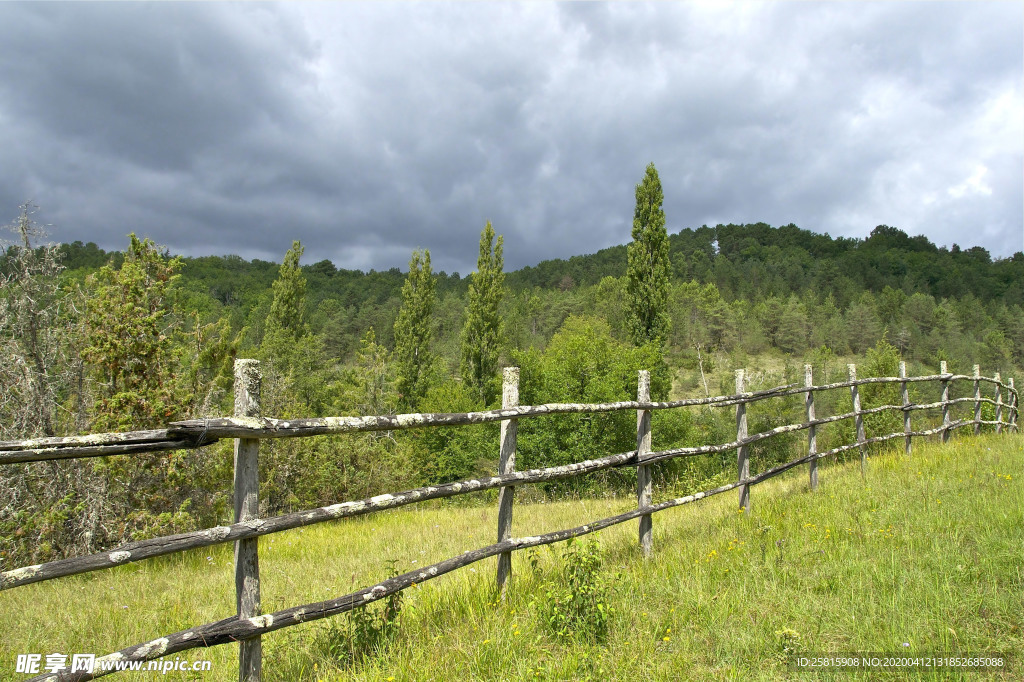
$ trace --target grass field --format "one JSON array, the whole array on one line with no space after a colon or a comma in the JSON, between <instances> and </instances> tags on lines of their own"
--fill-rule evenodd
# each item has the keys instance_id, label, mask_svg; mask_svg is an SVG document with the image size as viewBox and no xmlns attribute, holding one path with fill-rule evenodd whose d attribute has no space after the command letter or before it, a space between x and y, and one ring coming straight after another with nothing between
<instances>
[{"instance_id":1,"label":"grass field","mask_svg":"<svg viewBox=\"0 0 1024 682\"><path fill-rule=\"evenodd\" d=\"M613 612L606 642L559 641L543 626L544 584L557 581L562 544L540 551L536 571L520 552L513 559L515 573L505 603L495 600L493 559L406 591L399 633L389 648L356 664L340 665L327 654L328 633L348 616L302 625L263 637L264 680L608 679L612 680L957 679L1024 679L1024 436L963 436L944 446L916 443L912 459L896 451L872 458L863 482L857 464L823 464L819 491L807 490L805 468L754 488L750 513L737 513L735 491L654 516L654 555L645 561L637 552L636 521L599 533ZM0 679L25 679L14 672L17 653L105 653L229 615L234 607L231 545L227 545L0 592ZM395 559L403 572L495 541L495 506L420 505L260 538L263 611L331 598L374 583L386 576L385 560ZM856 652L900 654L1011 654L1010 670L999 673L801 673L788 667L788 652ZM522 536L571 527L631 508L636 500L608 498L516 506L514 535ZM237 680L236 645L186 651L180 659L212 661L212 672L167 675L169 679ZM122 673L112 679L152 680L155 673Z\"/></svg>"}]
</instances>

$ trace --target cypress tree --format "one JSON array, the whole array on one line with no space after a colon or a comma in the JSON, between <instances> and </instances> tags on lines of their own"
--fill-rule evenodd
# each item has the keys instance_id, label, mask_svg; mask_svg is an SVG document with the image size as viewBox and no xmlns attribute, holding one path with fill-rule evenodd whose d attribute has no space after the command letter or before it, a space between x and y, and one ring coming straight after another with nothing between
<instances>
[{"instance_id":1,"label":"cypress tree","mask_svg":"<svg viewBox=\"0 0 1024 682\"><path fill-rule=\"evenodd\" d=\"M429 388L430 372L433 365L433 356L430 350L432 314L435 302L435 280L431 268L429 250L422 251L416 250L412 255L407 278L402 288L402 304L394 325L395 346L396 380L400 403L403 408L415 411Z\"/></svg>"},{"instance_id":2,"label":"cypress tree","mask_svg":"<svg viewBox=\"0 0 1024 682\"><path fill-rule=\"evenodd\" d=\"M471 274L467 317L462 331L460 373L467 386L471 388L486 405L496 396L497 373L502 327L498 309L504 294L503 249L503 237L499 235L494 245L495 231L488 220L481 234L477 271Z\"/></svg>"},{"instance_id":3,"label":"cypress tree","mask_svg":"<svg viewBox=\"0 0 1024 682\"><path fill-rule=\"evenodd\" d=\"M304 313L306 280L301 271L299 261L305 249L296 239L286 254L279 270L278 278L272 283L273 299L270 315L270 324L286 332L294 339L300 338L305 331L303 323Z\"/></svg>"},{"instance_id":4,"label":"cypress tree","mask_svg":"<svg viewBox=\"0 0 1024 682\"><path fill-rule=\"evenodd\" d=\"M632 231L632 241L627 248L627 330L634 345L639 346L652 341L662 342L667 336L670 324L667 306L670 268L668 239L665 224L662 187L655 167L653 163L647 166L643 182L636 186L636 203Z\"/></svg>"}]
</instances>

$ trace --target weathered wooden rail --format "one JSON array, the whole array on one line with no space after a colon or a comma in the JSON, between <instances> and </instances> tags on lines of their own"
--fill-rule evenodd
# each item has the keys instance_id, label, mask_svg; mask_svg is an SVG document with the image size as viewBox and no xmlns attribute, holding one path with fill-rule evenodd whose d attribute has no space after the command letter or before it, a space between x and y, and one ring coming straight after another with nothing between
<instances>
[{"instance_id":1,"label":"weathered wooden rail","mask_svg":"<svg viewBox=\"0 0 1024 682\"><path fill-rule=\"evenodd\" d=\"M0 572L0 590L226 542L235 542L236 614L217 622L194 627L104 656L107 661L146 661L189 649L235 642L240 644L239 680L257 681L261 674L260 636L275 630L345 612L483 559L498 555L497 585L500 592L511 573L511 552L565 540L639 518L639 542L644 557L652 553L652 514L739 488L739 507L749 509L751 487L803 464L809 464L810 489L818 488L818 461L857 448L865 471L867 445L903 438L909 456L912 438L938 434L945 443L956 428L971 426L977 435L983 425L1018 430L1019 397L1012 380L982 377L977 365L972 376L949 374L943 362L938 375L908 377L903 362L898 376L857 379L854 365L849 366L849 381L813 386L811 368L806 366L804 386L789 385L756 392L744 392L744 371L737 371L735 395L664 402L649 401L649 373L640 372L637 400L598 404L518 405L518 369L506 369L502 409L457 414L418 414L283 420L260 417L258 363L243 359L236 363L235 417L177 422L162 430L0 442L0 465L27 462L203 447L221 438L235 438L235 524L131 543L104 552ZM500 489L497 542L332 600L261 614L257 537L289 529L366 514L432 499L451 497L494 488ZM256 517L258 445L260 439L502 422L498 475L371 497L263 519ZM557 480L622 466L637 466L638 505L634 510L571 529L524 538L511 538L513 486ZM606 412L637 409L637 449L557 467L515 472L516 420L544 415ZM693 406L736 407L737 439L721 444L653 451L651 447L651 411ZM666 459L732 451L737 451L737 480L723 486L656 503L652 499L650 465ZM805 393L805 421L747 434L747 404ZM808 430L807 454L751 476L749 472L750 446L780 434ZM855 420L855 441L817 453L817 427L850 419ZM853 411L822 418L815 417L814 393L849 388ZM902 403L861 409L859 386L899 383ZM903 412L904 431L866 438L863 417L888 411ZM909 401L908 383L939 381L943 397L937 402L914 404ZM942 409L941 426L912 431L912 411ZM97 670L95 674L65 671L38 676L32 680L86 680L108 673ZM973 381L973 397L950 398L948 389L953 381ZM973 419L952 420L950 407L972 403ZM981 382L995 384L994 399L981 396ZM982 404L995 406L995 420L982 420Z\"/></svg>"}]
</instances>

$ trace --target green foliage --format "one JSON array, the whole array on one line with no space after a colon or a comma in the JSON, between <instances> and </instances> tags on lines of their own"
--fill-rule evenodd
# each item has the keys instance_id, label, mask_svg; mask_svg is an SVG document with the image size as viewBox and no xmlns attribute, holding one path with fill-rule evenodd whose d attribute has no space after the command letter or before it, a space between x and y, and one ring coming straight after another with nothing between
<instances>
[{"instance_id":1,"label":"green foliage","mask_svg":"<svg viewBox=\"0 0 1024 682\"><path fill-rule=\"evenodd\" d=\"M505 293L503 265L503 237L499 235L494 243L495 232L489 220L481 234L477 269L470 277L468 309L461 337L461 350L460 373L463 380L476 392L483 403L488 404L494 400L498 389L498 360L502 343L503 324L498 310Z\"/></svg>"},{"instance_id":2,"label":"green foliage","mask_svg":"<svg viewBox=\"0 0 1024 682\"><path fill-rule=\"evenodd\" d=\"M668 396L670 378L658 345L652 343L636 348L614 339L607 323L603 319L571 316L567 320L542 352L535 349L514 353L514 361L520 368L520 401L523 405L556 402L595 403L636 399L638 370L651 370L651 394L654 401ZM523 469L566 464L635 448L635 414L626 411L597 414L552 416L524 421L519 424L517 465ZM630 475L624 471L598 474L599 479L628 481ZM589 483L581 479L572 479L563 483L550 485L582 489Z\"/></svg>"},{"instance_id":3,"label":"green foliage","mask_svg":"<svg viewBox=\"0 0 1024 682\"><path fill-rule=\"evenodd\" d=\"M557 582L547 582L543 585L544 601L540 603L539 612L545 629L558 639L579 642L589 642L602 643L607 637L610 623L617 611L611 605L608 581L601 573L603 559L599 543L594 539L584 543L569 539L561 558L561 580Z\"/></svg>"},{"instance_id":4,"label":"green foliage","mask_svg":"<svg viewBox=\"0 0 1024 682\"><path fill-rule=\"evenodd\" d=\"M91 368L96 379L97 394L94 407L92 428L98 431L152 428L170 421L178 414L180 401L173 379L179 350L172 345L171 289L178 277L176 273L181 263L179 258L168 259L150 240L139 240L133 232L121 267L117 269L108 264L87 279L88 294L84 319L85 344L80 355Z\"/></svg>"},{"instance_id":5,"label":"green foliage","mask_svg":"<svg viewBox=\"0 0 1024 682\"><path fill-rule=\"evenodd\" d=\"M898 377L900 356L898 350L883 337L873 348L868 349L866 361L858 367L858 378L879 377ZM885 405L901 405L902 401L899 383L889 384L866 384L859 388L862 401L862 410ZM868 438L902 431L903 427L902 413L888 410L877 414L868 415L864 417L865 434ZM884 448L886 444L879 444L875 449Z\"/></svg>"},{"instance_id":6,"label":"green foliage","mask_svg":"<svg viewBox=\"0 0 1024 682\"><path fill-rule=\"evenodd\" d=\"M781 350L791 354L801 352L806 349L809 330L809 322L805 307L794 294L789 299L782 311L778 326L776 343Z\"/></svg>"},{"instance_id":7,"label":"green foliage","mask_svg":"<svg viewBox=\"0 0 1024 682\"><path fill-rule=\"evenodd\" d=\"M269 322L272 328L283 330L286 334L295 339L300 338L305 331L304 319L306 280L299 266L299 261L304 251L304 248L297 239L286 253L277 278L272 284L273 300L270 311Z\"/></svg>"},{"instance_id":8,"label":"green foliage","mask_svg":"<svg viewBox=\"0 0 1024 682\"><path fill-rule=\"evenodd\" d=\"M386 597L382 605L370 604L349 611L345 620L337 619L331 621L317 639L318 648L330 659L338 662L344 667L361 664L365 659L382 655L396 639L400 629L400 620L402 609L402 592L397 592ZM389 579L398 575L397 560L385 561Z\"/></svg>"},{"instance_id":9,"label":"green foliage","mask_svg":"<svg viewBox=\"0 0 1024 682\"><path fill-rule=\"evenodd\" d=\"M662 342L666 337L671 326L667 307L670 266L669 255L669 246L665 224L665 216L662 208L663 196L661 185L655 166L652 162L647 167L643 181L636 188L636 202L632 231L632 241L628 247L627 282L627 327L633 343L637 347L650 342Z\"/></svg>"},{"instance_id":10,"label":"green foliage","mask_svg":"<svg viewBox=\"0 0 1024 682\"><path fill-rule=\"evenodd\" d=\"M360 342L354 366L350 368L347 378L347 389L344 396L343 412L351 411L358 415L377 415L392 414L396 408L397 400L394 385L394 368L391 360L392 354L382 345L377 342L373 327L370 327Z\"/></svg>"},{"instance_id":11,"label":"green foliage","mask_svg":"<svg viewBox=\"0 0 1024 682\"><path fill-rule=\"evenodd\" d=\"M434 360L431 349L432 325L432 314L435 303L435 281L431 268L429 250L421 251L413 252L406 281L402 288L402 305L394 325L395 345L394 358L396 365L397 383L400 405L410 410L417 410L420 402L429 389Z\"/></svg>"},{"instance_id":12,"label":"green foliage","mask_svg":"<svg viewBox=\"0 0 1024 682\"><path fill-rule=\"evenodd\" d=\"M441 427L420 430L412 437L414 465L421 484L435 484L467 479L493 469L496 460L495 445L498 439L499 424L491 424L457 427ZM475 391L461 382L451 379L433 385L421 403L421 408L427 412L445 413L474 411L482 408Z\"/></svg>"}]
</instances>

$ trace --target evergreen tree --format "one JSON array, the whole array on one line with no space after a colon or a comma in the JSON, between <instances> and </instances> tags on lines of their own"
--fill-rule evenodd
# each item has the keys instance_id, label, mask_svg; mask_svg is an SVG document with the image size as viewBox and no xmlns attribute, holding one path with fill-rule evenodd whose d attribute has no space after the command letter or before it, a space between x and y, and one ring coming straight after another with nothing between
<instances>
[{"instance_id":1,"label":"evergreen tree","mask_svg":"<svg viewBox=\"0 0 1024 682\"><path fill-rule=\"evenodd\" d=\"M667 307L670 266L668 239L665 224L665 216L662 208L663 196L661 185L655 166L652 162L647 167L643 182L636 187L636 203L632 231L633 241L629 244L627 252L627 291L628 303L627 324L629 333L634 345L639 346L651 341L664 341L671 325Z\"/></svg>"},{"instance_id":2,"label":"evergreen tree","mask_svg":"<svg viewBox=\"0 0 1024 682\"><path fill-rule=\"evenodd\" d=\"M777 334L777 343L779 348L788 353L798 353L806 349L808 333L808 319L804 305L796 296L792 294L783 310L779 322Z\"/></svg>"},{"instance_id":3,"label":"evergreen tree","mask_svg":"<svg viewBox=\"0 0 1024 682\"><path fill-rule=\"evenodd\" d=\"M502 331L502 323L498 311L504 292L503 251L503 236L498 236L492 250L495 234L492 225L488 220L481 235L477 271L471 275L467 316L462 332L460 373L467 386L471 387L484 403L490 403L496 395L497 373Z\"/></svg>"},{"instance_id":4,"label":"evergreen tree","mask_svg":"<svg viewBox=\"0 0 1024 682\"><path fill-rule=\"evenodd\" d=\"M81 352L81 358L94 369L98 387L93 428L97 430L140 428L152 428L173 419L179 409L179 396L174 396L174 378L177 365L171 341L172 312L171 291L181 264L181 258L167 259L149 239L139 240L133 232L120 269L107 264L86 280L89 293L85 313L85 346Z\"/></svg>"},{"instance_id":5,"label":"evergreen tree","mask_svg":"<svg viewBox=\"0 0 1024 682\"><path fill-rule=\"evenodd\" d=\"M435 280L431 268L429 250L422 251L416 250L412 255L407 278L402 288L402 304L394 325L395 346L394 357L396 363L397 385L401 407L415 411L429 388L430 371L433 365L433 356L430 349L432 330L432 315L435 303Z\"/></svg>"},{"instance_id":6,"label":"evergreen tree","mask_svg":"<svg viewBox=\"0 0 1024 682\"><path fill-rule=\"evenodd\" d=\"M272 284L273 298L270 314L270 324L286 332L296 340L304 334L304 315L306 282L299 265L299 261L305 249L297 239L286 253L277 278Z\"/></svg>"}]
</instances>

